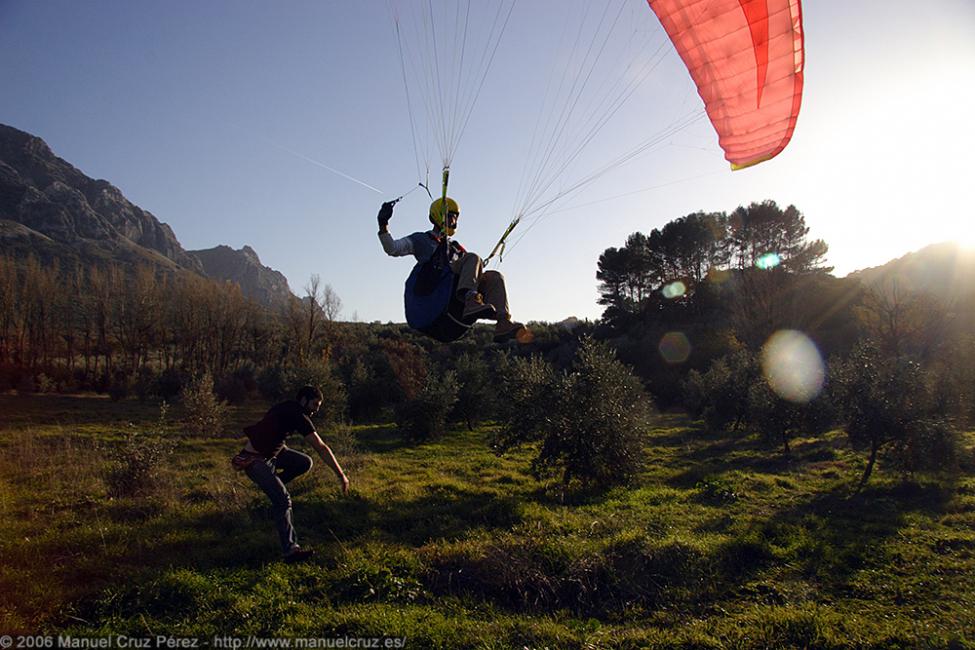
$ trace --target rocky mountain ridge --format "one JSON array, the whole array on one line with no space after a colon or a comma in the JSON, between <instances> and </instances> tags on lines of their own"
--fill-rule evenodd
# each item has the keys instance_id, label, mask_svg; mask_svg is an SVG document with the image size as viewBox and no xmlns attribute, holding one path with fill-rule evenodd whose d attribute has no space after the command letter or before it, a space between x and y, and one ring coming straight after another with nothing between
<instances>
[{"instance_id":1,"label":"rocky mountain ridge","mask_svg":"<svg viewBox=\"0 0 975 650\"><path fill-rule=\"evenodd\" d=\"M170 226L159 221L155 216L130 202L119 189L107 181L92 179L54 153L42 139L0 123L0 253L20 257L32 255L46 261L57 260L66 265L119 264L129 266L143 264L173 272L184 270L216 280L238 282L246 295L266 305L277 305L287 300L291 294L286 278L280 273L262 265L255 251L246 245L240 252L222 245L210 250L190 252L183 248Z\"/></svg>"},{"instance_id":2,"label":"rocky mountain ridge","mask_svg":"<svg viewBox=\"0 0 975 650\"><path fill-rule=\"evenodd\" d=\"M255 251L246 245L238 251L224 244L210 249L188 251L189 254L199 260L207 277L218 280L235 282L239 284L244 294L264 304L271 305L281 304L283 297L291 294L286 277L281 273L263 265Z\"/></svg>"}]
</instances>

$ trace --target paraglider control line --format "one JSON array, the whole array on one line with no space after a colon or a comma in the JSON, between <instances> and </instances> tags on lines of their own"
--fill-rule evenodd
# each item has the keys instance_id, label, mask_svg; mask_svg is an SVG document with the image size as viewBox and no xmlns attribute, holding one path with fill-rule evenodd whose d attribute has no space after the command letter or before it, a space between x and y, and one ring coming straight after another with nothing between
<instances>
[{"instance_id":1,"label":"paraglider control line","mask_svg":"<svg viewBox=\"0 0 975 650\"><path fill-rule=\"evenodd\" d=\"M418 183L416 187L394 199L388 202L391 205L395 205L403 199L411 194L418 189L422 188L426 190L429 195L430 193L429 189L422 183Z\"/></svg>"}]
</instances>

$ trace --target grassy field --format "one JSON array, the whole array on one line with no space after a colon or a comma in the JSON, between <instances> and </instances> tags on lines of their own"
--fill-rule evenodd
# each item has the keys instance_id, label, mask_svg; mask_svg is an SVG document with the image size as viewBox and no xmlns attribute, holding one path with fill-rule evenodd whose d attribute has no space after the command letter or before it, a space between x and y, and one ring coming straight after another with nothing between
<instances>
[{"instance_id":1,"label":"grassy field","mask_svg":"<svg viewBox=\"0 0 975 650\"><path fill-rule=\"evenodd\" d=\"M865 460L850 450L842 433L795 441L790 458L755 437L715 437L681 416L659 416L648 438L648 469L635 485L599 494L561 494L555 485L536 481L528 471L532 449L499 458L486 445L491 431L456 429L434 444L405 444L391 425L358 426L332 439L353 483L350 497L340 497L336 481L321 463L292 485L299 539L319 551L313 563L292 566L280 563L267 499L245 478L231 471L227 460L240 447L239 426L260 416L263 404L236 409L221 434L187 437L171 425L164 435L176 444L152 489L133 497L111 493L112 454L131 433L155 430L159 407L92 397L0 396L0 632L212 636L217 635L406 637L408 648L582 648L975 647L975 478L970 435L960 474L906 478L880 467L865 491L852 493Z\"/></svg>"}]
</instances>

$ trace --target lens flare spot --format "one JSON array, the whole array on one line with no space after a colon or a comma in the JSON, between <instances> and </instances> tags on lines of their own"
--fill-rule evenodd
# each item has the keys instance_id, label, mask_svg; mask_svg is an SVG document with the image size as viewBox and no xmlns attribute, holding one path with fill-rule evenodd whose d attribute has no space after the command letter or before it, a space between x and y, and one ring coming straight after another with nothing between
<instances>
[{"instance_id":1,"label":"lens flare spot","mask_svg":"<svg viewBox=\"0 0 975 650\"><path fill-rule=\"evenodd\" d=\"M668 299L672 299L684 296L687 291L686 285L681 281L674 281L664 286L661 291L664 297Z\"/></svg>"},{"instance_id":2,"label":"lens flare spot","mask_svg":"<svg viewBox=\"0 0 975 650\"><path fill-rule=\"evenodd\" d=\"M771 336L762 348L761 361L764 375L773 391L782 398L797 403L805 403L811 401L821 392L825 379L825 366L816 345L804 333L793 330L780 330Z\"/></svg>"},{"instance_id":3,"label":"lens flare spot","mask_svg":"<svg viewBox=\"0 0 975 650\"><path fill-rule=\"evenodd\" d=\"M781 258L777 253L771 252L760 256L756 262L757 269L768 270L776 267L781 264Z\"/></svg>"},{"instance_id":4,"label":"lens flare spot","mask_svg":"<svg viewBox=\"0 0 975 650\"><path fill-rule=\"evenodd\" d=\"M662 338L659 344L658 348L661 355L667 363L674 364L684 363L688 358L691 352L691 345L685 334L681 332L668 332Z\"/></svg>"}]
</instances>

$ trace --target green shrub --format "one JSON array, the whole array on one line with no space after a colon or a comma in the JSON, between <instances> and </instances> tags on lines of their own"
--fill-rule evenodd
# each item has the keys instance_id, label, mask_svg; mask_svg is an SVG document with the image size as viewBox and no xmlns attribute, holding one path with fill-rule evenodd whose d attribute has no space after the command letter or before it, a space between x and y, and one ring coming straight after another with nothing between
<instances>
[{"instance_id":1,"label":"green shrub","mask_svg":"<svg viewBox=\"0 0 975 650\"><path fill-rule=\"evenodd\" d=\"M397 402L415 398L428 384L427 377L429 373L426 351L417 345L406 341L388 340L381 340L381 348L395 385L389 387L397 390Z\"/></svg>"},{"instance_id":2,"label":"green shrub","mask_svg":"<svg viewBox=\"0 0 975 650\"><path fill-rule=\"evenodd\" d=\"M518 526L513 532L503 534L486 546L460 543L452 546L430 547L427 552L431 569L428 578L431 591L451 594L460 592L515 605L527 609L552 607L560 603L571 601L562 597L567 572L573 560L564 539L538 527Z\"/></svg>"},{"instance_id":3,"label":"green shrub","mask_svg":"<svg viewBox=\"0 0 975 650\"><path fill-rule=\"evenodd\" d=\"M704 600L713 593L714 573L717 559L700 548L678 540L653 541L643 536L616 540L601 548L583 550L556 532L533 526L519 526L484 546L465 543L428 549L428 586L435 594L467 594L516 606L520 610L569 610L578 614L604 616L638 608L670 608Z\"/></svg>"},{"instance_id":4,"label":"green shrub","mask_svg":"<svg viewBox=\"0 0 975 650\"><path fill-rule=\"evenodd\" d=\"M881 353L875 345L868 341L857 346L845 361L836 365L834 373L839 401L843 408L848 436L855 447L869 449L869 458L860 482L860 489L867 483L880 451L888 451L892 465L910 471L949 468L955 463L959 446L959 433L939 409L940 404L929 373L925 372L917 362L907 358L890 357Z\"/></svg>"},{"instance_id":5,"label":"green shrub","mask_svg":"<svg viewBox=\"0 0 975 650\"><path fill-rule=\"evenodd\" d=\"M347 425L339 425L331 428L322 436L346 472L357 469L363 464L358 442L351 426Z\"/></svg>"},{"instance_id":6,"label":"green shrub","mask_svg":"<svg viewBox=\"0 0 975 650\"><path fill-rule=\"evenodd\" d=\"M456 360L454 367L459 385L458 399L453 412L454 417L467 423L468 429L473 430L474 424L491 418L495 408L495 389L492 383L487 364L481 357L465 353Z\"/></svg>"},{"instance_id":7,"label":"green shrub","mask_svg":"<svg viewBox=\"0 0 975 650\"><path fill-rule=\"evenodd\" d=\"M12 363L0 362L0 392L15 388L17 387L20 374L20 369Z\"/></svg>"},{"instance_id":8,"label":"green shrub","mask_svg":"<svg viewBox=\"0 0 975 650\"><path fill-rule=\"evenodd\" d=\"M458 389L456 375L452 370L440 375L428 374L426 384L416 396L397 405L395 411L395 417L397 426L407 439L414 441L426 440L440 436L445 432L448 415L457 401Z\"/></svg>"},{"instance_id":9,"label":"green shrub","mask_svg":"<svg viewBox=\"0 0 975 650\"><path fill-rule=\"evenodd\" d=\"M502 355L497 359L501 376L501 397L499 405L499 415L502 426L495 436L493 443L496 450L500 453L526 442L541 441L554 426L554 421L550 421L549 417L555 415L553 408L557 398L557 376L552 366L539 357L517 358Z\"/></svg>"},{"instance_id":10,"label":"green shrub","mask_svg":"<svg viewBox=\"0 0 975 650\"><path fill-rule=\"evenodd\" d=\"M684 384L685 405L692 416L703 418L708 428L713 431L725 431L738 428L748 420L748 390L761 375L757 361L752 353L740 346L738 349L716 360L705 373L692 370Z\"/></svg>"},{"instance_id":11,"label":"green shrub","mask_svg":"<svg viewBox=\"0 0 975 650\"><path fill-rule=\"evenodd\" d=\"M168 412L168 405L163 401L157 423L153 429L143 432L134 429L118 444L104 447L105 454L109 459L108 470L105 479L112 497L126 497L142 495L153 490L161 482L161 466L172 456L175 445L164 433Z\"/></svg>"},{"instance_id":12,"label":"green shrub","mask_svg":"<svg viewBox=\"0 0 975 650\"><path fill-rule=\"evenodd\" d=\"M35 380L37 392L44 393L50 393L55 391L55 385L52 379L46 373L40 373Z\"/></svg>"},{"instance_id":13,"label":"green shrub","mask_svg":"<svg viewBox=\"0 0 975 650\"><path fill-rule=\"evenodd\" d=\"M747 417L750 424L764 434L769 441L776 440L782 444L784 453L790 453L789 440L796 435L818 435L826 432L836 424L838 417L829 393L824 392L808 403L795 403L779 397L762 377L757 377L748 389Z\"/></svg>"},{"instance_id":14,"label":"green shrub","mask_svg":"<svg viewBox=\"0 0 975 650\"><path fill-rule=\"evenodd\" d=\"M425 592L422 582L414 574L415 569L400 561L399 557L386 557L379 563L358 553L353 556L347 557L329 588L337 600L357 602L380 600L388 602L413 603L424 598Z\"/></svg>"},{"instance_id":15,"label":"green shrub","mask_svg":"<svg viewBox=\"0 0 975 650\"><path fill-rule=\"evenodd\" d=\"M293 399L300 388L307 385L319 387L323 394L323 401L321 409L317 417L326 424L332 424L346 421L347 401L347 394L343 383L330 364L319 362L311 362L298 366L293 366L286 368L285 377L286 398Z\"/></svg>"},{"instance_id":16,"label":"green shrub","mask_svg":"<svg viewBox=\"0 0 975 650\"><path fill-rule=\"evenodd\" d=\"M77 391L77 384L74 379L74 373L70 368L58 366L52 366L47 369L45 374L49 382L49 392L70 393Z\"/></svg>"},{"instance_id":17,"label":"green shrub","mask_svg":"<svg viewBox=\"0 0 975 650\"><path fill-rule=\"evenodd\" d=\"M258 391L257 371L254 365L248 362L230 373L226 373L215 383L215 393L223 400L231 404L240 404L246 400Z\"/></svg>"},{"instance_id":18,"label":"green shrub","mask_svg":"<svg viewBox=\"0 0 975 650\"><path fill-rule=\"evenodd\" d=\"M213 433L220 430L227 412L227 406L215 396L212 376L207 372L189 384L183 392L182 404L186 426L192 432L198 434Z\"/></svg>"},{"instance_id":19,"label":"green shrub","mask_svg":"<svg viewBox=\"0 0 975 650\"><path fill-rule=\"evenodd\" d=\"M719 503L732 503L737 501L740 496L731 482L726 479L719 477L705 477L696 483L694 487L698 490L702 500Z\"/></svg>"},{"instance_id":20,"label":"green shrub","mask_svg":"<svg viewBox=\"0 0 975 650\"><path fill-rule=\"evenodd\" d=\"M572 371L558 375L540 359L514 359L504 385L502 427L494 442L499 451L530 441L541 441L539 453L532 463L535 476L559 475L564 485L575 479L604 486L625 483L639 471L642 465L644 440L649 426L650 406L639 380L619 361L608 346L586 339L580 345Z\"/></svg>"},{"instance_id":21,"label":"green shrub","mask_svg":"<svg viewBox=\"0 0 975 650\"><path fill-rule=\"evenodd\" d=\"M348 376L346 383L348 388L349 414L353 422L377 417L390 402L390 387L383 382L377 375L375 370L361 358L355 358L348 368Z\"/></svg>"}]
</instances>

